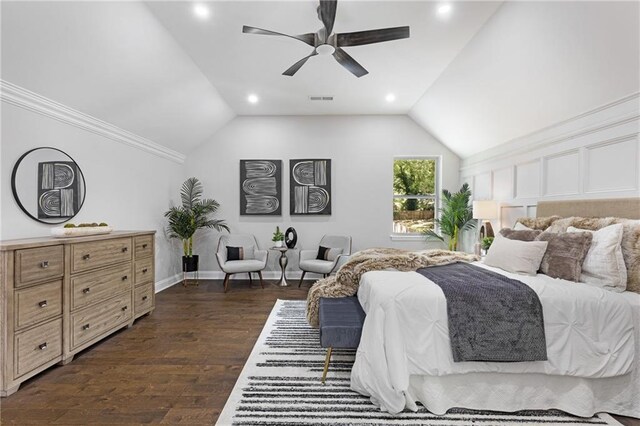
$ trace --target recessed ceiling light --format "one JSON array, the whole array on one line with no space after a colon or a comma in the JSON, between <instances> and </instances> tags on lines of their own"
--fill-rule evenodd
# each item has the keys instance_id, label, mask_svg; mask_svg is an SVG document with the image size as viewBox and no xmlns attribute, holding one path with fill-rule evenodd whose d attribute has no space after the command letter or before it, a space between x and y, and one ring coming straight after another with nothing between
<instances>
[{"instance_id":1,"label":"recessed ceiling light","mask_svg":"<svg viewBox=\"0 0 640 426\"><path fill-rule=\"evenodd\" d=\"M256 104L257 103L259 99L257 95L253 94L251 94L247 97L247 101L252 104Z\"/></svg>"},{"instance_id":2,"label":"recessed ceiling light","mask_svg":"<svg viewBox=\"0 0 640 426\"><path fill-rule=\"evenodd\" d=\"M193 5L193 12L196 16L197 17L203 20L209 19L211 12L209 8L209 7L204 4L200 3L197 3Z\"/></svg>"},{"instance_id":3,"label":"recessed ceiling light","mask_svg":"<svg viewBox=\"0 0 640 426\"><path fill-rule=\"evenodd\" d=\"M443 4L438 7L437 11L440 16L445 16L449 14L451 12L452 8L451 4Z\"/></svg>"},{"instance_id":4,"label":"recessed ceiling light","mask_svg":"<svg viewBox=\"0 0 640 426\"><path fill-rule=\"evenodd\" d=\"M394 102L396 98L394 94L392 93L390 93L386 95L385 100L388 102Z\"/></svg>"}]
</instances>

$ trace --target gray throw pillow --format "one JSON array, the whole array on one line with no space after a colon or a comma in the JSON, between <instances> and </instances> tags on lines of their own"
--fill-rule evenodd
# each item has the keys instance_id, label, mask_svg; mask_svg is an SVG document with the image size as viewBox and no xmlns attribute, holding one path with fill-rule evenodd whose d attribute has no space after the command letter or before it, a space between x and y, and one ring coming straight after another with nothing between
<instances>
[{"instance_id":1,"label":"gray throw pillow","mask_svg":"<svg viewBox=\"0 0 640 426\"><path fill-rule=\"evenodd\" d=\"M527 241L533 241L543 232L540 230L535 230L531 229L527 230L516 230L508 228L504 228L500 230L500 234L505 237L512 240Z\"/></svg>"},{"instance_id":2,"label":"gray throw pillow","mask_svg":"<svg viewBox=\"0 0 640 426\"><path fill-rule=\"evenodd\" d=\"M591 233L586 232L564 233L543 232L535 240L548 242L548 246L540 266L540 272L554 278L558 278L579 283L582 271L582 265L591 245L593 237Z\"/></svg>"}]
</instances>

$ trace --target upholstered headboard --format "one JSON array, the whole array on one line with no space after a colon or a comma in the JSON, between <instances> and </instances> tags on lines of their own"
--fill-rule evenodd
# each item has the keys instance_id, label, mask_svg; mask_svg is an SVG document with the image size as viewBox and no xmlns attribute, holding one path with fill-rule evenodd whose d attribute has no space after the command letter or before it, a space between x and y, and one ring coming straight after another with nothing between
<instances>
[{"instance_id":1,"label":"upholstered headboard","mask_svg":"<svg viewBox=\"0 0 640 426\"><path fill-rule=\"evenodd\" d=\"M565 217L577 216L584 217L615 217L631 219L640 219L640 198L619 198L617 199L572 200L554 201L541 201L537 204L536 217L543 217L555 215Z\"/></svg>"}]
</instances>

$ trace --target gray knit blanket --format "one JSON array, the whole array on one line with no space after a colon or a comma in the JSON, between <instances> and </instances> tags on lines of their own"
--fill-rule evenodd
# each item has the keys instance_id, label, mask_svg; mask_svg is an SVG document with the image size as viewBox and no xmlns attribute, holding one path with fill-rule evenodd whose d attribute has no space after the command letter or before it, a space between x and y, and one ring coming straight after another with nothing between
<instances>
[{"instance_id":1,"label":"gray knit blanket","mask_svg":"<svg viewBox=\"0 0 640 426\"><path fill-rule=\"evenodd\" d=\"M546 344L542 306L536 293L524 283L467 263L455 263L449 265L421 268L416 271L440 287L444 293L447 303L448 326L454 362L475 361L514 362L547 360Z\"/></svg>"}]
</instances>

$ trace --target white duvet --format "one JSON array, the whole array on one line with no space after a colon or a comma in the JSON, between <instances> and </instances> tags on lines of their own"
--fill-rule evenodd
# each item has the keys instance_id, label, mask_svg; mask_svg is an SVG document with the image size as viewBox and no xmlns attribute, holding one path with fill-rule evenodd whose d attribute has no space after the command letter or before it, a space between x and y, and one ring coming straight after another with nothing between
<instances>
[{"instance_id":1,"label":"white duvet","mask_svg":"<svg viewBox=\"0 0 640 426\"><path fill-rule=\"evenodd\" d=\"M537 293L543 307L548 361L506 363L488 362L454 362L450 346L445 297L439 286L416 272L376 271L363 274L357 296L367 316L351 377L351 389L366 395L384 411L398 412L406 407L413 408L415 397L408 394L410 376L438 376L482 372L509 373L536 373L587 378L601 378L618 376L630 373L634 364L634 326L631 306L622 294L610 292L585 284L550 278L546 275L526 276L508 273L479 263L474 264L499 273L527 284Z\"/></svg>"}]
</instances>

